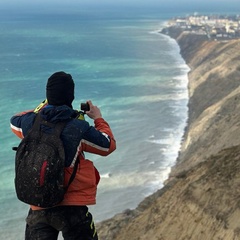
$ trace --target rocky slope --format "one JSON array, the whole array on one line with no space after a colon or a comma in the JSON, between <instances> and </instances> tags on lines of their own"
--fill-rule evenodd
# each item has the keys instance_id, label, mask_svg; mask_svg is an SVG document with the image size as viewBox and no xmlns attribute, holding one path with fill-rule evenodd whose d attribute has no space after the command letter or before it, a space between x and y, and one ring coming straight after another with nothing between
<instances>
[{"instance_id":1,"label":"rocky slope","mask_svg":"<svg viewBox=\"0 0 240 240\"><path fill-rule=\"evenodd\" d=\"M202 36L182 32L175 29L168 29L168 34L177 41L181 49L181 54L191 69L189 73L189 118L178 159L164 187L144 200L135 210L128 210L116 216L97 225L100 240L194 240L240 240L240 119L240 39L224 42L207 40Z\"/></svg>"}]
</instances>

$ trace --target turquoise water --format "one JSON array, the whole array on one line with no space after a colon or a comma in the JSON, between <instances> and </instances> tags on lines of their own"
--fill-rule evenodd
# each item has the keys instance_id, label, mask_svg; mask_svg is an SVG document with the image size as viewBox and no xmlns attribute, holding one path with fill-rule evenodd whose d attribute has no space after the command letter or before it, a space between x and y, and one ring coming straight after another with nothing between
<instances>
[{"instance_id":1,"label":"turquoise water","mask_svg":"<svg viewBox=\"0 0 240 240\"><path fill-rule=\"evenodd\" d=\"M147 196L163 186L163 182L167 177L171 167L175 163L187 117L187 75L188 69L179 53L179 49L175 41L158 33L165 23L169 16L158 14L154 16L144 16L124 17L91 12L74 11L64 14L57 13L33 14L27 13L23 14L17 13L11 16L2 14L0 20L0 87L1 103L0 107L1 117L0 139L1 143L0 156L0 235L7 239L23 239L25 220L28 207L16 199L14 187L14 152L10 149L19 143L19 139L12 134L9 127L9 120L12 115L21 111L35 108L45 97L45 87L47 79L53 72L62 70L72 74L76 86L74 108L79 110L79 103L90 99L101 109L103 116L110 124L117 140L117 150L111 155L106 158L88 154L88 158L94 161L102 176L99 186L96 206L90 208L96 221L101 221L129 208L134 208Z\"/></svg>"}]
</instances>

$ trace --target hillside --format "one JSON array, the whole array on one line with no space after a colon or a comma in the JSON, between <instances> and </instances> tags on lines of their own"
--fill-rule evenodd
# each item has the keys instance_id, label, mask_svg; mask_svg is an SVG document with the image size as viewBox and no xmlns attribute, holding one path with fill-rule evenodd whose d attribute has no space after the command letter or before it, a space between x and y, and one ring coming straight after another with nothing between
<instances>
[{"instance_id":1,"label":"hillside","mask_svg":"<svg viewBox=\"0 0 240 240\"><path fill-rule=\"evenodd\" d=\"M240 68L240 40L234 40L226 42L209 41L197 35L183 32L168 28L168 34L177 41L180 47L182 56L191 69L189 73L189 113L188 124L183 139L181 150L176 164L172 169L171 173L164 187L144 200L136 209L126 211L117 215L113 218L105 221L97 225L100 240L188 240L235 240L240 239L240 187Z\"/></svg>"}]
</instances>

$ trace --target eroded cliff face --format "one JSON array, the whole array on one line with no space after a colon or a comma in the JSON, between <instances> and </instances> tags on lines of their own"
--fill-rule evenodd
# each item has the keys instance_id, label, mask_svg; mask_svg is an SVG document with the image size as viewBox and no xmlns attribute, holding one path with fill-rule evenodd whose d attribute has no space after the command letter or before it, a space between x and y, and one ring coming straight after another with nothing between
<instances>
[{"instance_id":1,"label":"eroded cliff face","mask_svg":"<svg viewBox=\"0 0 240 240\"><path fill-rule=\"evenodd\" d=\"M240 144L240 130L239 126L240 122L240 49L240 40L233 40L228 42L204 41L198 44L197 51L190 57L186 47L186 52L182 51L182 55L192 70L189 74L189 115L188 124L181 150L176 167L173 168L171 176L194 166L198 163L205 160L210 156L217 153L222 149L232 147ZM182 34L178 40L180 45L184 45L186 37L191 39L191 35Z\"/></svg>"},{"instance_id":2,"label":"eroded cliff face","mask_svg":"<svg viewBox=\"0 0 240 240\"><path fill-rule=\"evenodd\" d=\"M189 76L189 114L188 125L185 132L180 153L177 162L163 188L147 198L134 210L127 210L111 219L97 225L100 240L138 240L142 239L157 240L195 240L199 239L212 240L234 240L240 239L240 132L240 40L234 40L226 42L209 41L195 35L170 30L169 35L176 39L180 46L182 55L191 69Z\"/></svg>"}]
</instances>

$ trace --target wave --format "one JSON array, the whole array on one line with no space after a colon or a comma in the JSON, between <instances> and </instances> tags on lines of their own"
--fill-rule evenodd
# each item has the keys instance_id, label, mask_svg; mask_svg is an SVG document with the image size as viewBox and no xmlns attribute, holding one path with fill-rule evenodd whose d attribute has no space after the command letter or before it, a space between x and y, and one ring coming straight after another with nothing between
<instances>
[{"instance_id":1,"label":"wave","mask_svg":"<svg viewBox=\"0 0 240 240\"><path fill-rule=\"evenodd\" d=\"M159 186L163 184L163 182L167 177L170 171L169 166L165 166L167 167L162 167L154 171L133 172L127 173L129 172L124 172L101 178L101 180L99 184L99 191L102 192L106 192L112 190L112 189L117 190L133 187L135 188L140 186L145 188L146 190L151 186L152 189L154 187L159 188ZM154 164L154 162L149 162L150 165Z\"/></svg>"},{"instance_id":2,"label":"wave","mask_svg":"<svg viewBox=\"0 0 240 240\"><path fill-rule=\"evenodd\" d=\"M106 173L104 174L100 174L101 179L105 178L109 178L113 175L110 173Z\"/></svg>"}]
</instances>

